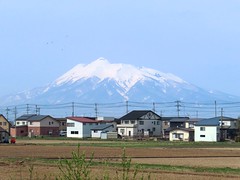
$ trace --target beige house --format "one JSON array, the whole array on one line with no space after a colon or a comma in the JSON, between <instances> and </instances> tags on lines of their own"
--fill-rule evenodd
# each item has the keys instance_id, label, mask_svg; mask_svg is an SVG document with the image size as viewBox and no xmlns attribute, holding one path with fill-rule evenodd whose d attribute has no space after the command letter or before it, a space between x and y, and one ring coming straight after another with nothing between
<instances>
[{"instance_id":1,"label":"beige house","mask_svg":"<svg viewBox=\"0 0 240 180\"><path fill-rule=\"evenodd\" d=\"M7 132L10 133L11 124L1 113L0 115L0 127Z\"/></svg>"},{"instance_id":2,"label":"beige house","mask_svg":"<svg viewBox=\"0 0 240 180\"><path fill-rule=\"evenodd\" d=\"M67 118L55 118L59 123L59 131L67 131Z\"/></svg>"},{"instance_id":3,"label":"beige house","mask_svg":"<svg viewBox=\"0 0 240 180\"><path fill-rule=\"evenodd\" d=\"M0 115L0 143L8 142L9 141L10 131L11 125L9 121L1 114Z\"/></svg>"},{"instance_id":4,"label":"beige house","mask_svg":"<svg viewBox=\"0 0 240 180\"><path fill-rule=\"evenodd\" d=\"M194 129L186 128L179 128L175 127L177 128L172 128L169 133L169 141L194 141Z\"/></svg>"}]
</instances>

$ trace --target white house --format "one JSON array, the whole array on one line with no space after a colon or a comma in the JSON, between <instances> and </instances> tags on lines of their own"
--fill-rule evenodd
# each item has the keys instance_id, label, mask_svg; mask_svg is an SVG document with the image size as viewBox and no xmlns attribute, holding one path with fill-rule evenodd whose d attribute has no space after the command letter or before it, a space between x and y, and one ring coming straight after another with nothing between
<instances>
[{"instance_id":1,"label":"white house","mask_svg":"<svg viewBox=\"0 0 240 180\"><path fill-rule=\"evenodd\" d=\"M161 117L157 114L150 110L134 110L124 116L120 118L120 124L117 125L118 133L120 135L124 137L134 137L153 136L160 136L161 134Z\"/></svg>"},{"instance_id":2,"label":"white house","mask_svg":"<svg viewBox=\"0 0 240 180\"><path fill-rule=\"evenodd\" d=\"M201 141L212 142L216 142L220 140L220 125L219 118L212 118L208 119L204 119L196 123L194 129L195 131L194 136L194 140L197 142Z\"/></svg>"},{"instance_id":3,"label":"white house","mask_svg":"<svg viewBox=\"0 0 240 180\"><path fill-rule=\"evenodd\" d=\"M111 123L111 121L97 120L93 119L95 118L77 117L67 117L67 137L80 138L87 138L92 137L92 129L102 125L107 125L105 124Z\"/></svg>"}]
</instances>

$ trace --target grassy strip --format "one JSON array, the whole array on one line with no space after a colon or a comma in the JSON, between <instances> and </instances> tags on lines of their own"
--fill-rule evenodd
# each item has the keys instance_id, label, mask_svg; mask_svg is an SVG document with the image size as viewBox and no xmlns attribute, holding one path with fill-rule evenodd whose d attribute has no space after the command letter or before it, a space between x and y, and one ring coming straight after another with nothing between
<instances>
[{"instance_id":1,"label":"grassy strip","mask_svg":"<svg viewBox=\"0 0 240 180\"><path fill-rule=\"evenodd\" d=\"M137 165L139 168L139 170L147 170L149 169L154 170L159 170L175 172L193 172L210 173L234 175L240 175L240 168L221 167L202 167L184 166L164 165L160 164L132 164L132 166L136 166ZM54 160L45 159L39 158L27 158L23 160L22 158L8 158L10 159L1 160L1 162L12 162L10 163L16 162L19 160L27 162L27 164L37 164L50 165L57 166L60 161L64 161L64 159ZM100 162L92 161L90 166L100 167L104 167L104 166L120 168L122 167L122 163L114 162Z\"/></svg>"},{"instance_id":2,"label":"grassy strip","mask_svg":"<svg viewBox=\"0 0 240 180\"><path fill-rule=\"evenodd\" d=\"M46 145L60 146L64 145L65 146L76 146L77 144L81 144L81 146L102 147L118 147L125 148L123 147L129 148L127 147L138 148L188 148L240 148L240 143L234 142L180 142L160 141L116 141L96 140L92 141L94 140L68 139L54 139L56 140L60 142L58 143L47 143L48 139L44 139L45 140L47 141L44 144L36 142L39 140L44 140L40 139L36 138L38 139L29 139L28 143L26 144L32 145L30 144L41 145L47 146ZM61 140L65 140L65 142L61 142ZM20 142L21 144L21 140L20 140L16 143ZM31 141L34 140L34 143ZM49 140L53 140L53 139L49 139ZM68 140L70 140L69 144ZM75 141L74 143L71 141Z\"/></svg>"},{"instance_id":3,"label":"grassy strip","mask_svg":"<svg viewBox=\"0 0 240 180\"><path fill-rule=\"evenodd\" d=\"M240 175L240 168L231 168L227 167L223 168L204 167L200 167L182 166L165 165L157 164L138 164L139 168L143 170L152 169L168 171L177 172L201 172L208 173L225 174ZM120 163L113 163L107 162L108 166L115 167L120 167L123 165ZM98 162L94 162L93 165L98 166L102 166L106 165L106 163Z\"/></svg>"}]
</instances>

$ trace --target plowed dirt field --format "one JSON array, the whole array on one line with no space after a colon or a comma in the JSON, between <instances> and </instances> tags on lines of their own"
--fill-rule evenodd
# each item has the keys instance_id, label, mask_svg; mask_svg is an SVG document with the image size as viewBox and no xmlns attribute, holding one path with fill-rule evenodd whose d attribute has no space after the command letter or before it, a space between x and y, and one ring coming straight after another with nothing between
<instances>
[{"instance_id":1,"label":"plowed dirt field","mask_svg":"<svg viewBox=\"0 0 240 180\"><path fill-rule=\"evenodd\" d=\"M14 145L9 144L5 145L0 145L0 179L30 179L29 171L33 166L32 174L39 179L47 178L45 179L54 179L54 177L60 173L57 163L49 163L48 161L56 160L65 158L70 159L73 151L77 152L78 148L76 144L70 146L62 142L62 145L54 145L53 141L49 146L50 140L47 144L41 143L35 144L32 140L30 144L23 141ZM206 168L233 168L240 169L240 148L126 148L125 151L127 157L131 158L132 163L179 166ZM240 179L240 175L219 173L180 171L173 171L153 169L143 169L141 173L147 175L149 172L151 175L151 179L228 179ZM80 144L80 152L86 154L87 159L94 153L94 161L104 161L120 163L124 149L117 147L103 147L81 146ZM104 172L102 171L107 171L111 173L115 173L116 169L112 167L93 167L92 170L95 176Z\"/></svg>"}]
</instances>

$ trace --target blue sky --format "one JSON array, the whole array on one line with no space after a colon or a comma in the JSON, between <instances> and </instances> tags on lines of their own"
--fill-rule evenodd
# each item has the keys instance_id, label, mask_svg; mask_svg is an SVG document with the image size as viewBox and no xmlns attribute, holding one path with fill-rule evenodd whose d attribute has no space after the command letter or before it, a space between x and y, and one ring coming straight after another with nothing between
<instances>
[{"instance_id":1,"label":"blue sky","mask_svg":"<svg viewBox=\"0 0 240 180\"><path fill-rule=\"evenodd\" d=\"M87 64L100 57L104 57L112 63L128 63L137 66L143 66L174 74L189 82L206 89L213 89L240 96L239 86L240 74L240 10L240 1L236 0L149 0L118 0L41 0L0 0L0 63L1 67L0 76L1 85L0 96L46 85L79 63Z\"/></svg>"}]
</instances>

